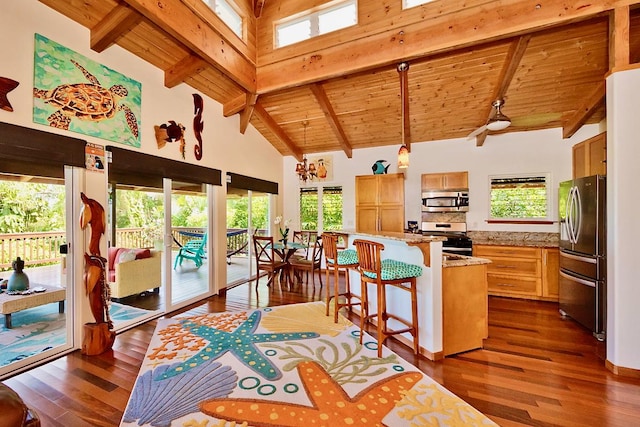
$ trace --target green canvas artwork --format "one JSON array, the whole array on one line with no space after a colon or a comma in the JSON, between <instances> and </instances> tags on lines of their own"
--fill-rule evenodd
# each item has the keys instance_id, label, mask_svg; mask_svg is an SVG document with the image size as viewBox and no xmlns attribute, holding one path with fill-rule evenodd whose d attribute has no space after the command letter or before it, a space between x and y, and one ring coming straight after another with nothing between
<instances>
[{"instance_id":1,"label":"green canvas artwork","mask_svg":"<svg viewBox=\"0 0 640 427\"><path fill-rule=\"evenodd\" d=\"M33 122L71 131L139 148L140 144L141 114L141 83L98 63L39 34L35 34L34 87L34 99Z\"/></svg>"}]
</instances>

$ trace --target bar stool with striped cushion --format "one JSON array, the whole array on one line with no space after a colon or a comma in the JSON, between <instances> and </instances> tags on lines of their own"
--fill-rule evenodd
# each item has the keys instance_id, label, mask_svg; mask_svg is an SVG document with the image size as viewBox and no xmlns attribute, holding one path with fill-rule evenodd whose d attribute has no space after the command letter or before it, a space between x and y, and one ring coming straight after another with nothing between
<instances>
[{"instance_id":1,"label":"bar stool with striped cushion","mask_svg":"<svg viewBox=\"0 0 640 427\"><path fill-rule=\"evenodd\" d=\"M334 322L338 323L338 312L343 307L348 307L349 311L354 305L361 305L361 301L353 302L353 298L360 300L360 297L351 293L349 274L348 270L357 268L358 264L358 259L356 251L352 249L338 250L338 234L334 233L324 233L322 237L325 255L326 279L327 284L326 291L326 315L329 316L330 304L332 298L334 298ZM345 273L346 288L344 293L340 293L339 286L339 273L342 268ZM333 271L334 279L334 294L330 295L329 278L330 271ZM345 297L345 302L340 302L340 296Z\"/></svg>"},{"instance_id":2,"label":"bar stool with striped cushion","mask_svg":"<svg viewBox=\"0 0 640 427\"><path fill-rule=\"evenodd\" d=\"M378 352L378 357L382 357L382 346L388 337L397 334L408 332L412 335L413 339L414 354L419 355L419 337L417 305L417 291L416 278L422 274L421 266L390 259L381 260L381 251L385 249L382 243L358 239L354 241L357 252L359 265L358 269L361 275L362 299L360 334L360 342L362 343L365 323L374 317L378 318L377 326ZM411 293L411 322L395 314L387 312L387 299L386 290L387 284ZM377 291L377 314L369 314L367 286L371 283L375 284ZM407 326L406 328L390 330L387 325L387 321L391 317Z\"/></svg>"}]
</instances>

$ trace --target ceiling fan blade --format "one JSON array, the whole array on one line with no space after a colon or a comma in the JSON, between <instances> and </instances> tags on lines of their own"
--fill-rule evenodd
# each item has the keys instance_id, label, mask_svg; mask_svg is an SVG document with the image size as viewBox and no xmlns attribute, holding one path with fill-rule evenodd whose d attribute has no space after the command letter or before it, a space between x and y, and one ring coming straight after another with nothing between
<instances>
[{"instance_id":1,"label":"ceiling fan blade","mask_svg":"<svg viewBox=\"0 0 640 427\"><path fill-rule=\"evenodd\" d=\"M472 132L467 136L467 140L470 140L474 138L478 135L487 130L487 128L486 124L482 126L481 126Z\"/></svg>"}]
</instances>

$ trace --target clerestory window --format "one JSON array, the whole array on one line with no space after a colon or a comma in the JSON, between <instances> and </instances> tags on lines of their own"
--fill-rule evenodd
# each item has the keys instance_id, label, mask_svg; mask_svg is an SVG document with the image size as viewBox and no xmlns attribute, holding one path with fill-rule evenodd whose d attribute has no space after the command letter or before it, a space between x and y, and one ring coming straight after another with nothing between
<instances>
[{"instance_id":1,"label":"clerestory window","mask_svg":"<svg viewBox=\"0 0 640 427\"><path fill-rule=\"evenodd\" d=\"M346 0L348 1L330 2L327 7L320 10L313 9L280 21L275 26L275 44L276 48L289 45L321 35L325 34L357 24L357 0Z\"/></svg>"},{"instance_id":2,"label":"clerestory window","mask_svg":"<svg viewBox=\"0 0 640 427\"><path fill-rule=\"evenodd\" d=\"M203 1L235 34L242 39L243 37L243 18L236 10L231 3L225 0L203 0Z\"/></svg>"}]
</instances>

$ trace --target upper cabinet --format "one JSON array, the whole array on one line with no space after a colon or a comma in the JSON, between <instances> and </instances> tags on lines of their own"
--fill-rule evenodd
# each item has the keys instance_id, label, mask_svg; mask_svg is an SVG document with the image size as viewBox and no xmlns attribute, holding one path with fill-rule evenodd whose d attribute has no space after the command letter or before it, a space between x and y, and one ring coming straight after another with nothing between
<instances>
[{"instance_id":1,"label":"upper cabinet","mask_svg":"<svg viewBox=\"0 0 640 427\"><path fill-rule=\"evenodd\" d=\"M573 146L573 179L593 175L606 175L606 132L602 133Z\"/></svg>"},{"instance_id":2,"label":"upper cabinet","mask_svg":"<svg viewBox=\"0 0 640 427\"><path fill-rule=\"evenodd\" d=\"M421 185L422 190L447 190L468 189L468 171L462 172L435 173L427 174L422 174Z\"/></svg>"},{"instance_id":3,"label":"upper cabinet","mask_svg":"<svg viewBox=\"0 0 640 427\"><path fill-rule=\"evenodd\" d=\"M399 232L404 231L404 174L383 174L379 175L356 176L356 186L355 190L356 202L356 230L360 232L374 232L378 231Z\"/></svg>"}]
</instances>

